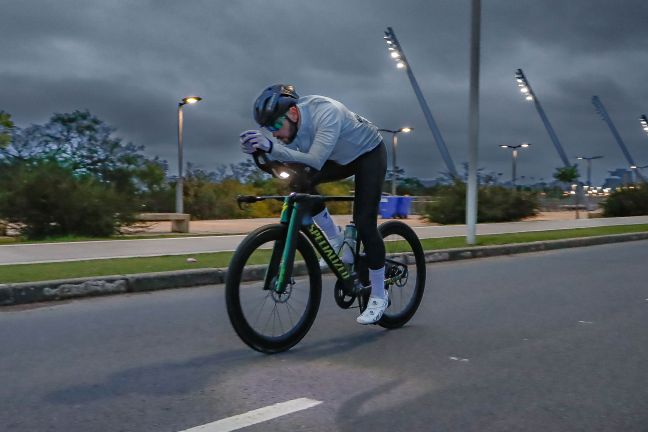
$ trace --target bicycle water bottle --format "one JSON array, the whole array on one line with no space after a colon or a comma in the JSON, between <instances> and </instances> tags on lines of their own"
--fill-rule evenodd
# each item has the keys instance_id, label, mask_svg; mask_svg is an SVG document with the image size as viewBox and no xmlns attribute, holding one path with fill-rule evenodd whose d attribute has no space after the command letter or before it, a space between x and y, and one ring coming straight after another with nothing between
<instances>
[{"instance_id":1,"label":"bicycle water bottle","mask_svg":"<svg viewBox=\"0 0 648 432\"><path fill-rule=\"evenodd\" d=\"M346 225L344 232L344 243L342 243L346 245L343 252L342 257L343 262L350 264L353 262L353 255L355 252L357 236L357 231L355 226L353 222Z\"/></svg>"}]
</instances>

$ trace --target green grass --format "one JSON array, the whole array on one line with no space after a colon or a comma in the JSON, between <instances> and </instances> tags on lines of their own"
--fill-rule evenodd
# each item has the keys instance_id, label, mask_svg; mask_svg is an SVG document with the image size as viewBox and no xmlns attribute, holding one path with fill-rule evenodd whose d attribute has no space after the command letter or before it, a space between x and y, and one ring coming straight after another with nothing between
<instances>
[{"instance_id":1,"label":"green grass","mask_svg":"<svg viewBox=\"0 0 648 432\"><path fill-rule=\"evenodd\" d=\"M231 251L214 253L153 257L79 261L56 263L28 264L0 266L0 283L30 282L81 277L116 275L207 268L227 267L232 255ZM477 236L477 242L479 246L522 243L545 240L554 240L615 234L641 232L648 232L648 223L647 224L630 225L562 230ZM466 247L465 236L434 239L423 239L422 243L425 250L434 250ZM267 257L268 251L258 251L258 261L263 262ZM187 263L187 257L194 257L198 262Z\"/></svg>"},{"instance_id":2,"label":"green grass","mask_svg":"<svg viewBox=\"0 0 648 432\"><path fill-rule=\"evenodd\" d=\"M118 235L110 237L94 237L66 236L40 239L38 240L30 240L20 237L0 237L0 244L28 244L51 243L62 243L95 241L149 239L166 238L199 237L213 236L236 235L229 233L224 234L204 233L175 233L171 234L138 234Z\"/></svg>"}]
</instances>

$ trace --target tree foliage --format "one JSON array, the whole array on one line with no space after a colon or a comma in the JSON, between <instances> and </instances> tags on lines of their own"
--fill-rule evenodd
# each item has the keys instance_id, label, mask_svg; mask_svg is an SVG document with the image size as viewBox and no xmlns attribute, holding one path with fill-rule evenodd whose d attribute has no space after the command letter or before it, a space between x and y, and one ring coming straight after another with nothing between
<instances>
[{"instance_id":1,"label":"tree foliage","mask_svg":"<svg viewBox=\"0 0 648 432\"><path fill-rule=\"evenodd\" d=\"M0 194L0 217L24 225L26 234L31 237L74 234L81 235L110 235L119 226L130 221L134 212L141 210L141 205L149 201L162 200L155 194L168 196L169 190L165 177L165 164L158 159L148 159L142 153L143 147L124 142L114 135L115 129L87 111L75 111L71 113L54 114L48 122L42 125L32 125L24 129L14 128L11 142L5 147L0 149L0 183L2 190Z\"/></svg>"},{"instance_id":2,"label":"tree foliage","mask_svg":"<svg viewBox=\"0 0 648 432\"><path fill-rule=\"evenodd\" d=\"M615 191L610 194L602 205L604 217L618 217L631 216L648 215L648 186L644 184L628 188L623 188Z\"/></svg>"},{"instance_id":3,"label":"tree foliage","mask_svg":"<svg viewBox=\"0 0 648 432\"><path fill-rule=\"evenodd\" d=\"M553 175L556 180L565 183L572 183L577 180L580 176L578 169L576 165L565 167L561 167L557 168Z\"/></svg>"},{"instance_id":4,"label":"tree foliage","mask_svg":"<svg viewBox=\"0 0 648 432\"><path fill-rule=\"evenodd\" d=\"M53 161L44 160L32 162L0 163L0 215L10 222L18 223L24 226L23 234L30 238L71 235L92 236L111 236L121 224L130 222L133 211L133 201L126 198L110 184L100 182L91 175L77 175L68 167L64 167Z\"/></svg>"},{"instance_id":5,"label":"tree foliage","mask_svg":"<svg viewBox=\"0 0 648 432\"><path fill-rule=\"evenodd\" d=\"M11 115L4 111L0 110L0 149L6 148L10 144L11 140L11 136L14 125L11 119Z\"/></svg>"},{"instance_id":6,"label":"tree foliage","mask_svg":"<svg viewBox=\"0 0 648 432\"><path fill-rule=\"evenodd\" d=\"M538 201L535 193L507 188L500 186L481 186L478 191L478 205L477 222L493 222L516 221L537 214ZM431 203L426 205L423 217L429 221L444 224L452 224L465 223L466 213L466 183L456 180L453 185L441 187Z\"/></svg>"}]
</instances>

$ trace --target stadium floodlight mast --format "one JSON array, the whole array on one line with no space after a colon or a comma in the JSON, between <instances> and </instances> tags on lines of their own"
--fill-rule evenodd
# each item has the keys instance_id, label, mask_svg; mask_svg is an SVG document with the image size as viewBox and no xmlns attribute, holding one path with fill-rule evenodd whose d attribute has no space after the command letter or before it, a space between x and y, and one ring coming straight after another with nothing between
<instances>
[{"instance_id":1,"label":"stadium floodlight mast","mask_svg":"<svg viewBox=\"0 0 648 432\"><path fill-rule=\"evenodd\" d=\"M589 156L591 157L585 156L579 156L575 159L579 160L583 160L587 161L587 183L588 187L592 187L591 180L591 161L594 160L603 158L603 156L598 155L600 156Z\"/></svg>"},{"instance_id":2,"label":"stadium floodlight mast","mask_svg":"<svg viewBox=\"0 0 648 432\"><path fill-rule=\"evenodd\" d=\"M202 98L197 96L190 96L182 99L178 104L178 177L176 185L176 213L184 213L183 204L183 111L182 109L184 105L190 104L194 104L202 100Z\"/></svg>"},{"instance_id":3,"label":"stadium floodlight mast","mask_svg":"<svg viewBox=\"0 0 648 432\"><path fill-rule=\"evenodd\" d=\"M592 98L592 102L595 107L596 112L600 115L602 120L606 123L616 141L618 145L622 151L627 161L629 166L637 166L633 158L630 154L625 144L608 113L599 97L594 95ZM635 170L639 178L644 182L647 181L639 171Z\"/></svg>"},{"instance_id":4,"label":"stadium floodlight mast","mask_svg":"<svg viewBox=\"0 0 648 432\"><path fill-rule=\"evenodd\" d=\"M438 148L450 174L454 178L459 178L453 161L448 151L444 140L427 104L401 46L392 28L388 27L384 34L384 38L391 57L396 63L397 69L404 69L407 73L411 84L416 95L429 127L431 130Z\"/></svg>"},{"instance_id":5,"label":"stadium floodlight mast","mask_svg":"<svg viewBox=\"0 0 648 432\"><path fill-rule=\"evenodd\" d=\"M526 148L530 146L530 143L523 143L518 145L499 145L499 147L512 150L512 184L515 185L517 177L516 176L516 164L518 153L518 149L522 148Z\"/></svg>"},{"instance_id":6,"label":"stadium floodlight mast","mask_svg":"<svg viewBox=\"0 0 648 432\"><path fill-rule=\"evenodd\" d=\"M522 69L517 69L515 73L515 78L520 91L527 101L533 101L537 111L565 167L571 167L569 160L554 130L530 84Z\"/></svg>"},{"instance_id":7,"label":"stadium floodlight mast","mask_svg":"<svg viewBox=\"0 0 648 432\"><path fill-rule=\"evenodd\" d=\"M639 118L642 128L648 135L648 118L645 116L647 115L641 115Z\"/></svg>"},{"instance_id":8,"label":"stadium floodlight mast","mask_svg":"<svg viewBox=\"0 0 648 432\"><path fill-rule=\"evenodd\" d=\"M387 132L392 134L392 187L391 191L392 195L396 195L397 166L396 160L397 140L397 135L400 133L409 133L414 129L410 127L403 127L397 130L383 129L377 129L382 132Z\"/></svg>"}]
</instances>

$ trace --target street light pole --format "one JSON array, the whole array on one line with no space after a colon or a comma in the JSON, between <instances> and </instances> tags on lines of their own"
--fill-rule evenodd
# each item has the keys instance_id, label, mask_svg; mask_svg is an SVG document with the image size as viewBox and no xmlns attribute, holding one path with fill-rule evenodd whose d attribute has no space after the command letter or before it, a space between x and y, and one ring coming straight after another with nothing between
<instances>
[{"instance_id":1,"label":"street light pole","mask_svg":"<svg viewBox=\"0 0 648 432\"><path fill-rule=\"evenodd\" d=\"M648 165L639 166L635 165L630 165L631 173L634 173L634 175L632 175L631 181L634 181L634 177L638 177L643 178L641 174L638 170L648 168Z\"/></svg>"},{"instance_id":2,"label":"street light pole","mask_svg":"<svg viewBox=\"0 0 648 432\"><path fill-rule=\"evenodd\" d=\"M398 133L407 133L411 132L414 128L407 127L403 127L397 130L383 129L377 129L382 132L387 132L392 134L392 183L391 194L396 196L397 165L396 153L397 145L397 137Z\"/></svg>"},{"instance_id":3,"label":"street light pole","mask_svg":"<svg viewBox=\"0 0 648 432\"><path fill-rule=\"evenodd\" d=\"M516 172L516 164L518 153L518 149L521 148L526 148L530 146L530 144L528 143L523 143L521 144L512 146L510 145L501 145L498 147L504 148L508 148L512 150L512 182L513 186L515 186L517 177Z\"/></svg>"},{"instance_id":4,"label":"street light pole","mask_svg":"<svg viewBox=\"0 0 648 432\"><path fill-rule=\"evenodd\" d=\"M576 160L586 160L587 162L587 183L588 187L591 187L591 161L597 159L603 158L603 156L594 156L590 157L584 156L580 156L576 158L578 159Z\"/></svg>"},{"instance_id":5,"label":"street light pole","mask_svg":"<svg viewBox=\"0 0 648 432\"><path fill-rule=\"evenodd\" d=\"M432 134L450 175L454 179L459 177L452 159L449 153L446 145L439 128L436 123L414 75L412 69L407 60L403 50L392 28L388 27L384 34L384 38L391 56L396 62L398 68L406 71L411 84Z\"/></svg>"},{"instance_id":6,"label":"street light pole","mask_svg":"<svg viewBox=\"0 0 648 432\"><path fill-rule=\"evenodd\" d=\"M533 101L537 111L565 167L569 167L570 165L568 159L560 141L551 124L531 86L528 79L525 75L522 69L517 69L515 73L516 82L526 100Z\"/></svg>"},{"instance_id":7,"label":"street light pole","mask_svg":"<svg viewBox=\"0 0 648 432\"><path fill-rule=\"evenodd\" d=\"M516 183L517 177L516 172L516 163L517 159L518 151L517 149L513 149L512 154L512 182L515 187Z\"/></svg>"},{"instance_id":8,"label":"street light pole","mask_svg":"<svg viewBox=\"0 0 648 432\"><path fill-rule=\"evenodd\" d=\"M632 166L636 165L617 129L607 111L598 96L592 96L592 102L595 107L596 111L601 117L601 118L608 126L612 134L623 153L626 158L628 165ZM637 175L643 182L647 181L639 171L635 171Z\"/></svg>"},{"instance_id":9,"label":"street light pole","mask_svg":"<svg viewBox=\"0 0 648 432\"><path fill-rule=\"evenodd\" d=\"M183 106L187 104L193 104L203 99L201 98L202 97L192 96L183 98L181 102L178 103L178 177L176 185L176 213L184 213L183 204Z\"/></svg>"}]
</instances>

